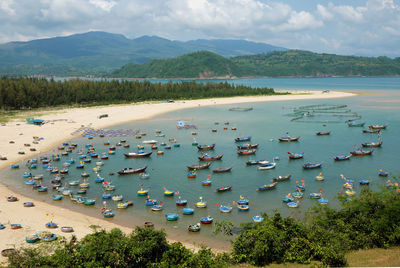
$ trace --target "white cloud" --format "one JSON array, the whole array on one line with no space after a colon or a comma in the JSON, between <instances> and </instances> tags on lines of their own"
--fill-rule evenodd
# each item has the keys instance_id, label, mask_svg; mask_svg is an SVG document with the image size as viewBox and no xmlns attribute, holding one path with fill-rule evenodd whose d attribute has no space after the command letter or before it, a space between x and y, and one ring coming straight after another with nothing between
<instances>
[{"instance_id":1,"label":"white cloud","mask_svg":"<svg viewBox=\"0 0 400 268\"><path fill-rule=\"evenodd\" d=\"M5 12L9 15L15 15L15 10L11 7L13 3L13 0L1 0L0 3L0 10L6 11Z\"/></svg>"},{"instance_id":2,"label":"white cloud","mask_svg":"<svg viewBox=\"0 0 400 268\"><path fill-rule=\"evenodd\" d=\"M317 6L317 14L324 20L330 20L334 17L332 13L328 11L329 10L325 7L319 4Z\"/></svg>"},{"instance_id":3,"label":"white cloud","mask_svg":"<svg viewBox=\"0 0 400 268\"><path fill-rule=\"evenodd\" d=\"M89 0L89 2L95 6L100 8L105 11L110 12L110 11L116 4L116 2L115 1L99 0Z\"/></svg>"}]
</instances>

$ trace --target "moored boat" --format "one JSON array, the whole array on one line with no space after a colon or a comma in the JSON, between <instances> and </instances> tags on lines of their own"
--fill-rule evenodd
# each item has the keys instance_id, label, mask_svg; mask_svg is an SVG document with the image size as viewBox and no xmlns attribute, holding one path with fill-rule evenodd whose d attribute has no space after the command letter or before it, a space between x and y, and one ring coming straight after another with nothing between
<instances>
[{"instance_id":1,"label":"moored boat","mask_svg":"<svg viewBox=\"0 0 400 268\"><path fill-rule=\"evenodd\" d=\"M375 134L380 133L380 129L365 129L361 131L364 133L368 133Z\"/></svg>"},{"instance_id":2,"label":"moored boat","mask_svg":"<svg viewBox=\"0 0 400 268\"><path fill-rule=\"evenodd\" d=\"M200 222L203 224L211 224L213 222L214 218L210 216L206 216L208 217L204 217L200 219Z\"/></svg>"},{"instance_id":3,"label":"moored boat","mask_svg":"<svg viewBox=\"0 0 400 268\"><path fill-rule=\"evenodd\" d=\"M208 163L196 165L187 166L188 169L191 170L196 170L205 169L209 168L209 167L211 164L211 162L206 162Z\"/></svg>"},{"instance_id":4,"label":"moored boat","mask_svg":"<svg viewBox=\"0 0 400 268\"><path fill-rule=\"evenodd\" d=\"M357 149L357 150L350 152L350 154L355 156L370 155L372 154L373 150L367 150Z\"/></svg>"},{"instance_id":5,"label":"moored boat","mask_svg":"<svg viewBox=\"0 0 400 268\"><path fill-rule=\"evenodd\" d=\"M304 157L304 152L300 153L293 153L287 152L287 153L289 157L289 159L299 159Z\"/></svg>"},{"instance_id":6,"label":"moored boat","mask_svg":"<svg viewBox=\"0 0 400 268\"><path fill-rule=\"evenodd\" d=\"M196 172L191 170L191 171L188 172L187 177L190 178L196 178Z\"/></svg>"},{"instance_id":7,"label":"moored boat","mask_svg":"<svg viewBox=\"0 0 400 268\"><path fill-rule=\"evenodd\" d=\"M389 173L381 169L380 168L378 175L382 177L386 177L390 174Z\"/></svg>"},{"instance_id":8,"label":"moored boat","mask_svg":"<svg viewBox=\"0 0 400 268\"><path fill-rule=\"evenodd\" d=\"M253 221L258 223L259 222L260 222L265 218L261 217L263 216L257 215L252 217Z\"/></svg>"},{"instance_id":9,"label":"moored boat","mask_svg":"<svg viewBox=\"0 0 400 268\"><path fill-rule=\"evenodd\" d=\"M213 150L216 144L212 144L210 145L197 145L198 150L206 151L209 150Z\"/></svg>"},{"instance_id":10,"label":"moored boat","mask_svg":"<svg viewBox=\"0 0 400 268\"><path fill-rule=\"evenodd\" d=\"M238 151L237 154L240 155L251 155L256 153L257 149L255 147L254 149L244 150Z\"/></svg>"},{"instance_id":11,"label":"moored boat","mask_svg":"<svg viewBox=\"0 0 400 268\"><path fill-rule=\"evenodd\" d=\"M237 204L237 207L239 211L248 211L249 209L249 205L241 205Z\"/></svg>"},{"instance_id":12,"label":"moored boat","mask_svg":"<svg viewBox=\"0 0 400 268\"><path fill-rule=\"evenodd\" d=\"M363 127L365 124L365 122L361 123L349 122L347 123L349 127Z\"/></svg>"},{"instance_id":13,"label":"moored boat","mask_svg":"<svg viewBox=\"0 0 400 268\"><path fill-rule=\"evenodd\" d=\"M369 125L369 127L368 125L369 129L377 130L378 128L378 130L385 129L386 129L387 125Z\"/></svg>"},{"instance_id":14,"label":"moored boat","mask_svg":"<svg viewBox=\"0 0 400 268\"><path fill-rule=\"evenodd\" d=\"M335 156L334 159L336 161L340 161L349 160L351 156L352 155L338 155L340 156Z\"/></svg>"},{"instance_id":15,"label":"moored boat","mask_svg":"<svg viewBox=\"0 0 400 268\"><path fill-rule=\"evenodd\" d=\"M232 189L232 185L228 185L230 186L222 186L217 188L216 191L217 192L221 192L230 191Z\"/></svg>"},{"instance_id":16,"label":"moored boat","mask_svg":"<svg viewBox=\"0 0 400 268\"><path fill-rule=\"evenodd\" d=\"M198 157L199 160L202 161L213 161L222 159L223 155L223 154L215 156L211 156L207 154L203 154L203 155Z\"/></svg>"},{"instance_id":17,"label":"moored boat","mask_svg":"<svg viewBox=\"0 0 400 268\"><path fill-rule=\"evenodd\" d=\"M259 164L258 170L265 170L272 169L276 167L276 163L274 162L269 163L260 165Z\"/></svg>"},{"instance_id":18,"label":"moored boat","mask_svg":"<svg viewBox=\"0 0 400 268\"><path fill-rule=\"evenodd\" d=\"M169 213L165 215L168 222L169 221L177 221L179 217L177 213Z\"/></svg>"},{"instance_id":19,"label":"moored boat","mask_svg":"<svg viewBox=\"0 0 400 268\"><path fill-rule=\"evenodd\" d=\"M300 136L293 137L287 136L283 136L277 139L281 142L291 142L298 141L300 137Z\"/></svg>"},{"instance_id":20,"label":"moored boat","mask_svg":"<svg viewBox=\"0 0 400 268\"><path fill-rule=\"evenodd\" d=\"M125 168L119 171L118 172L119 175L122 175L131 174L143 172L147 169L147 165L146 165L143 167L134 169L132 168Z\"/></svg>"},{"instance_id":21,"label":"moored boat","mask_svg":"<svg viewBox=\"0 0 400 268\"><path fill-rule=\"evenodd\" d=\"M214 173L222 173L231 171L232 167L231 165L230 167L226 168L218 168L211 171Z\"/></svg>"},{"instance_id":22,"label":"moored boat","mask_svg":"<svg viewBox=\"0 0 400 268\"><path fill-rule=\"evenodd\" d=\"M134 152L124 153L125 157L128 158L140 158L149 157L152 153L152 151L148 152L137 152L139 153Z\"/></svg>"},{"instance_id":23,"label":"moored boat","mask_svg":"<svg viewBox=\"0 0 400 268\"><path fill-rule=\"evenodd\" d=\"M230 213L232 211L232 207L231 206L227 206L221 205L219 207L220 212L223 213Z\"/></svg>"},{"instance_id":24,"label":"moored boat","mask_svg":"<svg viewBox=\"0 0 400 268\"><path fill-rule=\"evenodd\" d=\"M362 147L381 147L381 146L383 142L381 141L377 142L370 142L362 143Z\"/></svg>"},{"instance_id":25,"label":"moored boat","mask_svg":"<svg viewBox=\"0 0 400 268\"><path fill-rule=\"evenodd\" d=\"M315 163L307 163L303 165L303 169L311 169L320 168L322 166L322 162L319 162Z\"/></svg>"},{"instance_id":26,"label":"moored boat","mask_svg":"<svg viewBox=\"0 0 400 268\"><path fill-rule=\"evenodd\" d=\"M259 144L244 144L242 145L237 145L237 149L240 150L251 149L258 148Z\"/></svg>"},{"instance_id":27,"label":"moored boat","mask_svg":"<svg viewBox=\"0 0 400 268\"><path fill-rule=\"evenodd\" d=\"M325 135L330 135L331 131L322 132L320 131L321 132L316 132L316 135L320 136Z\"/></svg>"},{"instance_id":28,"label":"moored boat","mask_svg":"<svg viewBox=\"0 0 400 268\"><path fill-rule=\"evenodd\" d=\"M239 142L250 141L251 140L251 136L246 136L248 137L241 137L235 138L235 142Z\"/></svg>"},{"instance_id":29,"label":"moored boat","mask_svg":"<svg viewBox=\"0 0 400 268\"><path fill-rule=\"evenodd\" d=\"M291 174L287 174L289 175L281 176L273 177L272 180L274 182L279 182L289 180L291 178Z\"/></svg>"},{"instance_id":30,"label":"moored boat","mask_svg":"<svg viewBox=\"0 0 400 268\"><path fill-rule=\"evenodd\" d=\"M201 227L199 223L193 225L189 225L188 230L191 232L199 232L201 229Z\"/></svg>"},{"instance_id":31,"label":"moored boat","mask_svg":"<svg viewBox=\"0 0 400 268\"><path fill-rule=\"evenodd\" d=\"M275 189L277 184L279 183L277 182L276 182L266 185L261 186L257 188L257 191L265 191Z\"/></svg>"}]
</instances>

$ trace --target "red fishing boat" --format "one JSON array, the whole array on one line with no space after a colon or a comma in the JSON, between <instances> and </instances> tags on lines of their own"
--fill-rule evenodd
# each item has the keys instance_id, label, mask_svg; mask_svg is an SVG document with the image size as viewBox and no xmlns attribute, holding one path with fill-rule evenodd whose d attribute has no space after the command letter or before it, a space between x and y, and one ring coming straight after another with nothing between
<instances>
[{"instance_id":1,"label":"red fishing boat","mask_svg":"<svg viewBox=\"0 0 400 268\"><path fill-rule=\"evenodd\" d=\"M237 154L240 155L249 155L256 154L254 153L258 150L256 149L249 149L251 150L246 150L238 151Z\"/></svg>"}]
</instances>

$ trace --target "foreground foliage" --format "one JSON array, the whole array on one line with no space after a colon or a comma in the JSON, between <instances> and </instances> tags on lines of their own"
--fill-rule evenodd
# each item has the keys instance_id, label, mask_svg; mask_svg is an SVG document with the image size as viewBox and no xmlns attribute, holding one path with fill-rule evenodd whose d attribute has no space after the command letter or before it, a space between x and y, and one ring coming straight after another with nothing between
<instances>
[{"instance_id":1,"label":"foreground foliage","mask_svg":"<svg viewBox=\"0 0 400 268\"><path fill-rule=\"evenodd\" d=\"M44 79L26 78L6 78L0 78L0 108L8 110L27 108L36 108L60 105L83 104L96 104L127 103L154 100L179 99L195 99L215 97L223 97L279 94L270 88L252 88L247 86L237 85L232 85L228 83L209 83L203 84L192 81L175 83L171 82L167 83L154 83L147 81L128 81L108 80L95 81L74 79L74 80L57 81Z\"/></svg>"},{"instance_id":2,"label":"foreground foliage","mask_svg":"<svg viewBox=\"0 0 400 268\"><path fill-rule=\"evenodd\" d=\"M48 250L42 247L23 249L10 257L10 267L163 267L224 267L240 263L246 263L251 265L262 266L274 263L320 263L331 266L347 266L346 254L357 249L386 248L400 245L400 189L385 189L379 192L374 192L365 187L354 200L342 199L342 209L334 210L328 207L317 207L312 210L307 220L299 221L289 217L283 218L277 211L273 217L264 216L264 220L259 223L249 223L241 225L239 232L232 244L232 249L231 253L215 254L209 249L203 248L195 253L186 248L180 243L167 243L165 231L157 231L152 229L137 227L131 235L126 235L118 229L114 229L109 232L102 230L86 236L79 242L72 241L63 243L50 254ZM234 225L229 221L216 222L216 231L229 235L233 235Z\"/></svg>"}]
</instances>

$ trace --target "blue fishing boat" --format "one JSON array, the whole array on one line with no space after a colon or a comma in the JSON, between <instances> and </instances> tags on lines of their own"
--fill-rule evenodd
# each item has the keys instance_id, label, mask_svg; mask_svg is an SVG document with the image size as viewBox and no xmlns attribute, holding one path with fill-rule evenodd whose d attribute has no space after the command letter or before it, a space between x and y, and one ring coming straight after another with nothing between
<instances>
[{"instance_id":1,"label":"blue fishing boat","mask_svg":"<svg viewBox=\"0 0 400 268\"><path fill-rule=\"evenodd\" d=\"M248 211L249 209L249 205L241 205L237 204L237 207L239 211Z\"/></svg>"},{"instance_id":2,"label":"blue fishing boat","mask_svg":"<svg viewBox=\"0 0 400 268\"><path fill-rule=\"evenodd\" d=\"M254 222L261 222L264 218L262 216L256 215L257 216L253 216L252 218Z\"/></svg>"},{"instance_id":3,"label":"blue fishing boat","mask_svg":"<svg viewBox=\"0 0 400 268\"><path fill-rule=\"evenodd\" d=\"M340 161L349 160L351 156L352 155L338 155L340 156L335 156L334 159L336 161Z\"/></svg>"},{"instance_id":4,"label":"blue fishing boat","mask_svg":"<svg viewBox=\"0 0 400 268\"><path fill-rule=\"evenodd\" d=\"M58 227L59 226L55 223L51 221L52 222L49 222L45 224L46 228L50 228L53 229Z\"/></svg>"},{"instance_id":5,"label":"blue fishing boat","mask_svg":"<svg viewBox=\"0 0 400 268\"><path fill-rule=\"evenodd\" d=\"M379 171L378 175L382 177L386 177L390 174L389 173L383 170L379 170Z\"/></svg>"},{"instance_id":6,"label":"blue fishing boat","mask_svg":"<svg viewBox=\"0 0 400 268\"><path fill-rule=\"evenodd\" d=\"M105 199L111 199L112 195L110 194L106 194L106 193L102 195L102 198Z\"/></svg>"},{"instance_id":7,"label":"blue fishing boat","mask_svg":"<svg viewBox=\"0 0 400 268\"><path fill-rule=\"evenodd\" d=\"M318 200L318 203L322 205L324 205L328 204L328 200L323 198L322 198Z\"/></svg>"},{"instance_id":8,"label":"blue fishing boat","mask_svg":"<svg viewBox=\"0 0 400 268\"><path fill-rule=\"evenodd\" d=\"M38 234L32 234L34 235L30 235L25 238L25 239L27 243L34 243L40 240L40 238Z\"/></svg>"},{"instance_id":9,"label":"blue fishing boat","mask_svg":"<svg viewBox=\"0 0 400 268\"><path fill-rule=\"evenodd\" d=\"M309 197L310 195L310 198L315 199L321 199L321 193L310 193Z\"/></svg>"},{"instance_id":10,"label":"blue fishing boat","mask_svg":"<svg viewBox=\"0 0 400 268\"><path fill-rule=\"evenodd\" d=\"M55 240L57 239L57 235L53 233L47 233L42 235L42 240L46 242L50 242Z\"/></svg>"},{"instance_id":11,"label":"blue fishing boat","mask_svg":"<svg viewBox=\"0 0 400 268\"><path fill-rule=\"evenodd\" d=\"M26 180L25 183L25 184L32 185L36 182L32 179L28 179L30 180Z\"/></svg>"},{"instance_id":12,"label":"blue fishing boat","mask_svg":"<svg viewBox=\"0 0 400 268\"><path fill-rule=\"evenodd\" d=\"M360 180L359 184L360 182L360 185L369 185L369 181L367 180Z\"/></svg>"},{"instance_id":13,"label":"blue fishing boat","mask_svg":"<svg viewBox=\"0 0 400 268\"><path fill-rule=\"evenodd\" d=\"M246 136L248 137L241 137L235 138L235 142L239 142L250 141L251 140L251 136Z\"/></svg>"},{"instance_id":14,"label":"blue fishing boat","mask_svg":"<svg viewBox=\"0 0 400 268\"><path fill-rule=\"evenodd\" d=\"M106 209L108 210L104 210L103 213L102 211L103 217L107 218L111 218L115 216L115 214L112 210Z\"/></svg>"},{"instance_id":15,"label":"blue fishing boat","mask_svg":"<svg viewBox=\"0 0 400 268\"><path fill-rule=\"evenodd\" d=\"M227 206L221 205L219 208L220 212L224 213L228 213L232 211L232 207L231 206Z\"/></svg>"},{"instance_id":16,"label":"blue fishing boat","mask_svg":"<svg viewBox=\"0 0 400 268\"><path fill-rule=\"evenodd\" d=\"M179 217L178 214L174 213L169 213L165 215L167 220L168 221L177 221Z\"/></svg>"},{"instance_id":17,"label":"blue fishing boat","mask_svg":"<svg viewBox=\"0 0 400 268\"><path fill-rule=\"evenodd\" d=\"M161 204L159 205L155 204L157 205L153 205L151 208L152 211L159 211L163 210L163 206Z\"/></svg>"},{"instance_id":18,"label":"blue fishing boat","mask_svg":"<svg viewBox=\"0 0 400 268\"><path fill-rule=\"evenodd\" d=\"M213 222L214 218L210 216L206 216L208 217L204 217L200 219L200 222L203 224L211 224Z\"/></svg>"},{"instance_id":19,"label":"blue fishing boat","mask_svg":"<svg viewBox=\"0 0 400 268\"><path fill-rule=\"evenodd\" d=\"M33 176L32 173L28 172L24 172L23 176L24 178L28 178Z\"/></svg>"},{"instance_id":20,"label":"blue fishing boat","mask_svg":"<svg viewBox=\"0 0 400 268\"><path fill-rule=\"evenodd\" d=\"M96 177L95 181L96 183L100 183L104 182L104 178L97 176L99 177Z\"/></svg>"},{"instance_id":21,"label":"blue fishing boat","mask_svg":"<svg viewBox=\"0 0 400 268\"><path fill-rule=\"evenodd\" d=\"M154 199L147 198L145 201L146 206L153 206L157 204L157 200L152 200Z\"/></svg>"},{"instance_id":22,"label":"blue fishing boat","mask_svg":"<svg viewBox=\"0 0 400 268\"><path fill-rule=\"evenodd\" d=\"M348 126L351 127L363 127L365 124L365 122L362 123L348 122Z\"/></svg>"},{"instance_id":23,"label":"blue fishing boat","mask_svg":"<svg viewBox=\"0 0 400 268\"><path fill-rule=\"evenodd\" d=\"M298 203L296 202L288 202L287 205L289 208L297 208L298 207Z\"/></svg>"},{"instance_id":24,"label":"blue fishing boat","mask_svg":"<svg viewBox=\"0 0 400 268\"><path fill-rule=\"evenodd\" d=\"M264 185L257 188L257 191L265 191L275 189L277 184L279 183L277 182L273 182L275 183L272 183L268 185Z\"/></svg>"},{"instance_id":25,"label":"blue fishing boat","mask_svg":"<svg viewBox=\"0 0 400 268\"><path fill-rule=\"evenodd\" d=\"M320 168L322 166L322 162L317 162L319 163L308 163L303 165L303 169L311 169Z\"/></svg>"},{"instance_id":26,"label":"blue fishing boat","mask_svg":"<svg viewBox=\"0 0 400 268\"><path fill-rule=\"evenodd\" d=\"M52 199L56 201L62 200L63 196L60 194L59 195L51 194Z\"/></svg>"},{"instance_id":27,"label":"blue fishing boat","mask_svg":"<svg viewBox=\"0 0 400 268\"><path fill-rule=\"evenodd\" d=\"M186 208L182 209L182 214L185 215L190 215L194 214L194 209L192 208Z\"/></svg>"}]
</instances>

